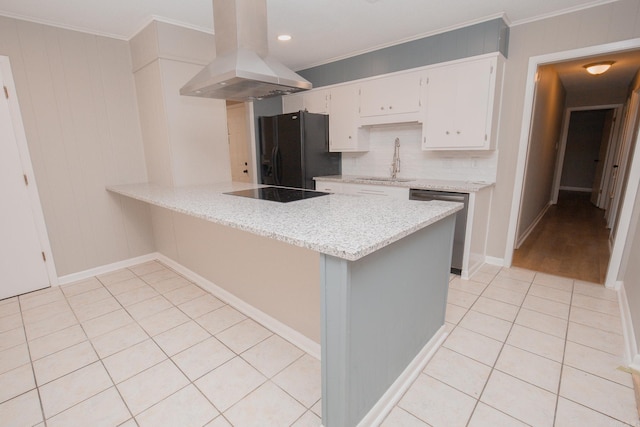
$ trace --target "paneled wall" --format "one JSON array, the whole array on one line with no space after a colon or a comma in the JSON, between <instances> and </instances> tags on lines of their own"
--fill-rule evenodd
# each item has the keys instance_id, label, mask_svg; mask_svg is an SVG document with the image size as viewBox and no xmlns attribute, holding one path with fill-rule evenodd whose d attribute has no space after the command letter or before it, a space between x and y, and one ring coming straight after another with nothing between
<instances>
[{"instance_id":1,"label":"paneled wall","mask_svg":"<svg viewBox=\"0 0 640 427\"><path fill-rule=\"evenodd\" d=\"M144 204L116 197L105 190L105 185L146 181L146 172L128 43L122 41L66 30L0 16L0 54L9 56L17 89L27 139L58 275L62 276L152 252L154 248L148 207Z\"/></svg>"}]
</instances>

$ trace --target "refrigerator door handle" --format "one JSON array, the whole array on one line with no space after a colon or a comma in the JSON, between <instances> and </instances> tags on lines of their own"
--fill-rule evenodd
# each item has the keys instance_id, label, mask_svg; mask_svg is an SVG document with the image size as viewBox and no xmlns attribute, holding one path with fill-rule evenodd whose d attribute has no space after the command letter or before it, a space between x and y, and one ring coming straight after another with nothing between
<instances>
[{"instance_id":1,"label":"refrigerator door handle","mask_svg":"<svg viewBox=\"0 0 640 427\"><path fill-rule=\"evenodd\" d=\"M272 163L274 183L277 185L281 184L282 175L281 164L281 155L277 144L272 151Z\"/></svg>"}]
</instances>

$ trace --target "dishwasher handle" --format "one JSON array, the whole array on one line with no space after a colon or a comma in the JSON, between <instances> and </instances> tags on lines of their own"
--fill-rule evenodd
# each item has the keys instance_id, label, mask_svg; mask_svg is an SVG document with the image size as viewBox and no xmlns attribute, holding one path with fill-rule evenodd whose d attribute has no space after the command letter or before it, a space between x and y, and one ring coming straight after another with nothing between
<instances>
[{"instance_id":1,"label":"dishwasher handle","mask_svg":"<svg viewBox=\"0 0 640 427\"><path fill-rule=\"evenodd\" d=\"M411 190L410 195L410 199L413 200L431 201L433 200L448 201L464 203L466 202L468 195L459 193L448 193L436 192L417 190Z\"/></svg>"}]
</instances>

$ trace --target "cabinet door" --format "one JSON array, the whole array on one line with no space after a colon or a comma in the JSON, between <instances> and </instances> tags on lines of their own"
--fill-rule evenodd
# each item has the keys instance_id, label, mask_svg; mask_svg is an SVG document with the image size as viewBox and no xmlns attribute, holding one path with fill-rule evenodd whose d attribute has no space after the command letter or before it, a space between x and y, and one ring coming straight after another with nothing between
<instances>
[{"instance_id":1,"label":"cabinet door","mask_svg":"<svg viewBox=\"0 0 640 427\"><path fill-rule=\"evenodd\" d=\"M329 116L329 141L330 151L334 152L367 151L368 138L365 138L361 135L364 129L358 127L358 85L345 85L332 88L330 93Z\"/></svg>"},{"instance_id":2,"label":"cabinet door","mask_svg":"<svg viewBox=\"0 0 640 427\"><path fill-rule=\"evenodd\" d=\"M329 95L329 90L323 89L315 90L304 92L303 101L304 109L312 113L325 114L329 113L328 101Z\"/></svg>"},{"instance_id":3,"label":"cabinet door","mask_svg":"<svg viewBox=\"0 0 640 427\"><path fill-rule=\"evenodd\" d=\"M342 193L343 191L342 187L342 183L337 182L333 181L329 181L315 180L315 190L332 193Z\"/></svg>"},{"instance_id":4,"label":"cabinet door","mask_svg":"<svg viewBox=\"0 0 640 427\"><path fill-rule=\"evenodd\" d=\"M423 149L466 150L481 149L488 149L490 145L490 129L493 106L491 104L493 98L491 94L495 87L495 58L487 58L432 69L428 73L426 88L425 118L423 132Z\"/></svg>"},{"instance_id":5,"label":"cabinet door","mask_svg":"<svg viewBox=\"0 0 640 427\"><path fill-rule=\"evenodd\" d=\"M365 82L361 85L360 94L360 116L363 117L415 113L419 112L421 105L421 87L422 73L407 73L399 75L371 80Z\"/></svg>"},{"instance_id":6,"label":"cabinet door","mask_svg":"<svg viewBox=\"0 0 640 427\"><path fill-rule=\"evenodd\" d=\"M304 98L303 100L304 93L299 93L283 96L282 99L283 109L283 113L286 114L290 113L297 112L304 109Z\"/></svg>"}]
</instances>

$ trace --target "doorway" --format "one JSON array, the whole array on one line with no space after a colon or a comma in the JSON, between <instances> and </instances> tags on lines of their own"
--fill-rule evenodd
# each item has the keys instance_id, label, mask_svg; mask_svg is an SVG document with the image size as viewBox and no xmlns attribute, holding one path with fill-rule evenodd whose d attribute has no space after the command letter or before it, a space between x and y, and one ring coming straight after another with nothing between
<instances>
[{"instance_id":1,"label":"doorway","mask_svg":"<svg viewBox=\"0 0 640 427\"><path fill-rule=\"evenodd\" d=\"M505 264L510 265L516 262L516 248L524 243L518 232L523 206L527 201L526 192L526 186L529 170L535 170L535 166L529 163L530 137L534 126L536 98L538 97L536 90L538 79L537 73L540 66L545 66L549 64L559 64L565 61L582 62L595 56L620 55L628 52L635 53L640 46L640 40L631 41L615 43L536 57L530 58L525 101L525 109L523 113L523 124L520 143L520 148L526 155L519 158L517 167L516 182L509 229L509 241L513 244L512 249L507 249L505 256ZM635 198L638 184L625 180L622 191L617 200L612 200L612 204L619 206L624 211L619 222L617 234L620 238L614 240L604 283L608 287L615 287L626 238L626 231L629 227L629 217L628 212L630 204L629 200ZM541 211L535 222L541 222L545 216L546 211L557 208L560 204L555 205L552 197L547 205ZM628 95L631 83L639 70L636 66L631 78L627 80L624 101L628 101ZM632 165L634 158L639 150L631 150L624 164ZM589 199L592 195L585 188L584 195L587 202L586 207L591 208ZM589 89L585 88L586 94L590 94ZM575 200L569 204L578 205ZM561 193L558 200L565 196ZM534 226L528 232L533 233ZM537 266L534 270L541 270ZM612 102L599 102L603 104Z\"/></svg>"},{"instance_id":2,"label":"doorway","mask_svg":"<svg viewBox=\"0 0 640 427\"><path fill-rule=\"evenodd\" d=\"M232 182L254 182L254 169L252 165L250 129L249 123L250 121L246 103L227 101L227 123L231 173Z\"/></svg>"}]
</instances>

